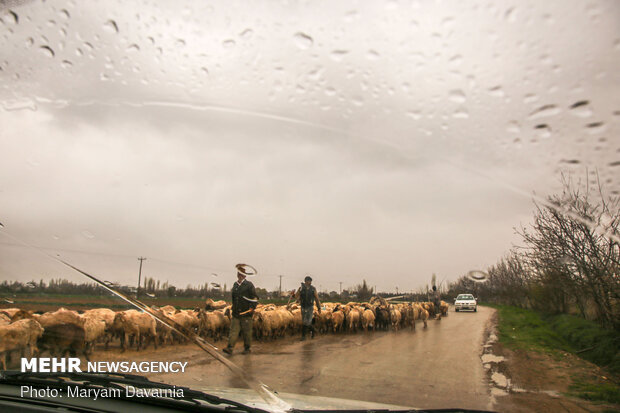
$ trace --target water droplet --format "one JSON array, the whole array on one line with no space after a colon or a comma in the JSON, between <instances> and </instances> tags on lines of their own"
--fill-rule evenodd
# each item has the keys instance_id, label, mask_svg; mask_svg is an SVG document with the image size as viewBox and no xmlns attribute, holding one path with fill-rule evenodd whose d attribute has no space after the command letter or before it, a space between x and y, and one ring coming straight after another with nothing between
<instances>
[{"instance_id":1,"label":"water droplet","mask_svg":"<svg viewBox=\"0 0 620 413\"><path fill-rule=\"evenodd\" d=\"M451 90L449 93L449 100L450 100L457 103L463 103L466 101L466 97L464 93L460 90L456 89L457 90Z\"/></svg>"},{"instance_id":2,"label":"water droplet","mask_svg":"<svg viewBox=\"0 0 620 413\"><path fill-rule=\"evenodd\" d=\"M119 29L117 23L113 20L110 19L104 23L104 29L105 29L110 32L117 33L119 32Z\"/></svg>"},{"instance_id":3,"label":"water droplet","mask_svg":"<svg viewBox=\"0 0 620 413\"><path fill-rule=\"evenodd\" d=\"M304 50L310 48L313 44L313 38L310 36L306 34L301 32L297 32L294 36L294 41L298 48Z\"/></svg>"},{"instance_id":4,"label":"water droplet","mask_svg":"<svg viewBox=\"0 0 620 413\"><path fill-rule=\"evenodd\" d=\"M236 46L236 42L232 39L227 39L222 42L223 47L227 49L230 49Z\"/></svg>"},{"instance_id":5,"label":"water droplet","mask_svg":"<svg viewBox=\"0 0 620 413\"><path fill-rule=\"evenodd\" d=\"M570 113L576 116L584 118L590 117L592 115L592 111L589 106L590 102L586 100L582 100L577 102L570 106Z\"/></svg>"},{"instance_id":6,"label":"water droplet","mask_svg":"<svg viewBox=\"0 0 620 413\"><path fill-rule=\"evenodd\" d=\"M241 32L239 36L244 39L248 39L252 37L254 32L253 31L252 29L248 28Z\"/></svg>"},{"instance_id":7,"label":"water droplet","mask_svg":"<svg viewBox=\"0 0 620 413\"><path fill-rule=\"evenodd\" d=\"M498 97L504 97L504 92L501 86L498 85L489 89L489 93L491 96Z\"/></svg>"},{"instance_id":8,"label":"water droplet","mask_svg":"<svg viewBox=\"0 0 620 413\"><path fill-rule=\"evenodd\" d=\"M366 54L366 58L370 60L376 60L380 58L380 55L377 51L373 50L368 50L368 51Z\"/></svg>"},{"instance_id":9,"label":"water droplet","mask_svg":"<svg viewBox=\"0 0 620 413\"><path fill-rule=\"evenodd\" d=\"M344 15L344 18L345 22L349 23L351 22L358 17L359 13L355 10L351 10Z\"/></svg>"},{"instance_id":10,"label":"water droplet","mask_svg":"<svg viewBox=\"0 0 620 413\"><path fill-rule=\"evenodd\" d=\"M546 124L539 124L535 126L535 128L538 133L539 137L544 138L549 138L551 135L551 128Z\"/></svg>"},{"instance_id":11,"label":"water droplet","mask_svg":"<svg viewBox=\"0 0 620 413\"><path fill-rule=\"evenodd\" d=\"M510 8L505 12L504 17L508 22L512 23L516 21L516 14L515 8Z\"/></svg>"},{"instance_id":12,"label":"water droplet","mask_svg":"<svg viewBox=\"0 0 620 413\"><path fill-rule=\"evenodd\" d=\"M208 76L209 74L209 72L207 68L205 67L201 67L201 70L203 74Z\"/></svg>"},{"instance_id":13,"label":"water droplet","mask_svg":"<svg viewBox=\"0 0 620 413\"><path fill-rule=\"evenodd\" d=\"M460 55L454 55L456 56L452 56L449 60L448 63L453 66L459 66L463 61L463 57Z\"/></svg>"},{"instance_id":14,"label":"water droplet","mask_svg":"<svg viewBox=\"0 0 620 413\"><path fill-rule=\"evenodd\" d=\"M512 122L509 122L506 128L507 132L514 133L520 133L521 129L519 123L515 121L510 121Z\"/></svg>"},{"instance_id":15,"label":"water droplet","mask_svg":"<svg viewBox=\"0 0 620 413\"><path fill-rule=\"evenodd\" d=\"M71 61L67 60L63 60L61 64L61 67L66 69L72 67L73 65L73 63Z\"/></svg>"},{"instance_id":16,"label":"water droplet","mask_svg":"<svg viewBox=\"0 0 620 413\"><path fill-rule=\"evenodd\" d=\"M58 240L61 238L57 235L53 235L52 237L54 240Z\"/></svg>"},{"instance_id":17,"label":"water droplet","mask_svg":"<svg viewBox=\"0 0 620 413\"><path fill-rule=\"evenodd\" d=\"M531 103L535 102L539 100L539 98L537 95L533 94L526 94L524 98L524 103L528 104Z\"/></svg>"},{"instance_id":18,"label":"water droplet","mask_svg":"<svg viewBox=\"0 0 620 413\"><path fill-rule=\"evenodd\" d=\"M620 161L615 161L608 164L611 167L619 167L620 165Z\"/></svg>"},{"instance_id":19,"label":"water droplet","mask_svg":"<svg viewBox=\"0 0 620 413\"><path fill-rule=\"evenodd\" d=\"M595 123L590 123L586 125L586 126L588 133L593 134L597 134L602 132L606 130L606 125L602 122L593 122Z\"/></svg>"},{"instance_id":20,"label":"water droplet","mask_svg":"<svg viewBox=\"0 0 620 413\"><path fill-rule=\"evenodd\" d=\"M40 49L45 56L50 57L54 57L55 55L55 53L52 48L46 45L42 46L41 45Z\"/></svg>"},{"instance_id":21,"label":"water droplet","mask_svg":"<svg viewBox=\"0 0 620 413\"><path fill-rule=\"evenodd\" d=\"M356 106L362 106L364 105L364 101L362 97L360 96L354 96L352 99L352 103Z\"/></svg>"},{"instance_id":22,"label":"water droplet","mask_svg":"<svg viewBox=\"0 0 620 413\"><path fill-rule=\"evenodd\" d=\"M186 45L186 41L183 39L177 39L175 42L175 46L179 48L185 47Z\"/></svg>"},{"instance_id":23,"label":"water droplet","mask_svg":"<svg viewBox=\"0 0 620 413\"><path fill-rule=\"evenodd\" d=\"M18 24L19 22L19 16L14 11L10 10L8 10L6 19L7 23L12 24Z\"/></svg>"},{"instance_id":24,"label":"water droplet","mask_svg":"<svg viewBox=\"0 0 620 413\"><path fill-rule=\"evenodd\" d=\"M420 110L410 110L408 111L407 112L407 116L413 118L411 119L417 120L421 119L422 115Z\"/></svg>"},{"instance_id":25,"label":"water droplet","mask_svg":"<svg viewBox=\"0 0 620 413\"><path fill-rule=\"evenodd\" d=\"M89 42L85 42L84 45L84 47L87 51L92 52L94 50L94 46L90 43Z\"/></svg>"},{"instance_id":26,"label":"water droplet","mask_svg":"<svg viewBox=\"0 0 620 413\"><path fill-rule=\"evenodd\" d=\"M94 239L95 237L95 235L91 233L91 232L87 230L83 230L82 233L82 235L86 238L90 239Z\"/></svg>"},{"instance_id":27,"label":"water droplet","mask_svg":"<svg viewBox=\"0 0 620 413\"><path fill-rule=\"evenodd\" d=\"M32 37L28 37L30 38L26 39L26 46L27 48L31 47L34 43L34 39Z\"/></svg>"},{"instance_id":28,"label":"water droplet","mask_svg":"<svg viewBox=\"0 0 620 413\"><path fill-rule=\"evenodd\" d=\"M330 86L326 88L324 92L327 96L334 96L336 94L336 90L332 87Z\"/></svg>"},{"instance_id":29,"label":"water droplet","mask_svg":"<svg viewBox=\"0 0 620 413\"><path fill-rule=\"evenodd\" d=\"M536 119L544 117L549 117L554 116L560 113L562 111L561 110L558 106L550 104L551 105L545 105L540 107L531 113L529 116L530 119Z\"/></svg>"},{"instance_id":30,"label":"water droplet","mask_svg":"<svg viewBox=\"0 0 620 413\"><path fill-rule=\"evenodd\" d=\"M62 9L59 13L60 16L65 19L69 19L70 18L70 14L66 9Z\"/></svg>"},{"instance_id":31,"label":"water droplet","mask_svg":"<svg viewBox=\"0 0 620 413\"><path fill-rule=\"evenodd\" d=\"M465 119L469 118L469 113L464 108L460 108L454 112L452 116L455 118L460 119Z\"/></svg>"},{"instance_id":32,"label":"water droplet","mask_svg":"<svg viewBox=\"0 0 620 413\"><path fill-rule=\"evenodd\" d=\"M126 48L127 53L128 52L133 53L138 52L140 51L140 47L136 44L134 43L130 45Z\"/></svg>"},{"instance_id":33,"label":"water droplet","mask_svg":"<svg viewBox=\"0 0 620 413\"><path fill-rule=\"evenodd\" d=\"M348 53L348 51L346 50L335 50L330 53L330 56L334 61L339 62L343 60L344 58Z\"/></svg>"},{"instance_id":34,"label":"water droplet","mask_svg":"<svg viewBox=\"0 0 620 413\"><path fill-rule=\"evenodd\" d=\"M570 164L574 165L581 164L581 161L577 159L562 159L561 158L560 163Z\"/></svg>"}]
</instances>

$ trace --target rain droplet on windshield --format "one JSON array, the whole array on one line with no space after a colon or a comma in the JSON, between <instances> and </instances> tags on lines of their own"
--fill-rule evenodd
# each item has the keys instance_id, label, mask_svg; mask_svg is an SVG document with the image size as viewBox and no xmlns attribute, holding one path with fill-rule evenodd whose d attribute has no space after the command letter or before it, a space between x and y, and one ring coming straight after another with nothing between
<instances>
[{"instance_id":1,"label":"rain droplet on windshield","mask_svg":"<svg viewBox=\"0 0 620 413\"><path fill-rule=\"evenodd\" d=\"M539 124L535 126L535 130L537 131L539 136L542 138L549 138L551 135L551 128L546 124Z\"/></svg>"},{"instance_id":2,"label":"rain droplet on windshield","mask_svg":"<svg viewBox=\"0 0 620 413\"><path fill-rule=\"evenodd\" d=\"M344 58L348 53L348 51L346 50L335 50L330 53L330 58L331 56L332 60L339 62L343 60Z\"/></svg>"},{"instance_id":3,"label":"rain droplet on windshield","mask_svg":"<svg viewBox=\"0 0 620 413\"><path fill-rule=\"evenodd\" d=\"M606 128L605 124L602 122L593 122L595 123L590 123L586 125L586 126L588 133L592 134L596 134L604 131Z\"/></svg>"},{"instance_id":4,"label":"rain droplet on windshield","mask_svg":"<svg viewBox=\"0 0 620 413\"><path fill-rule=\"evenodd\" d=\"M90 239L94 239L95 237L95 235L91 233L91 232L87 230L83 230L82 233L82 235L86 238Z\"/></svg>"},{"instance_id":5,"label":"rain droplet on windshield","mask_svg":"<svg viewBox=\"0 0 620 413\"><path fill-rule=\"evenodd\" d=\"M14 11L10 10L8 10L6 19L7 23L14 24L18 24L19 22L19 16Z\"/></svg>"},{"instance_id":6,"label":"rain droplet on windshield","mask_svg":"<svg viewBox=\"0 0 620 413\"><path fill-rule=\"evenodd\" d=\"M460 119L464 119L469 118L469 113L464 108L460 108L454 112L452 116L455 118Z\"/></svg>"},{"instance_id":7,"label":"rain droplet on windshield","mask_svg":"<svg viewBox=\"0 0 620 413\"><path fill-rule=\"evenodd\" d=\"M463 103L466 101L466 97L464 93L460 90L453 90L449 92L449 99L454 102L459 103Z\"/></svg>"},{"instance_id":8,"label":"rain droplet on windshield","mask_svg":"<svg viewBox=\"0 0 620 413\"><path fill-rule=\"evenodd\" d=\"M117 23L113 20L109 20L105 23L104 24L104 28L109 31L114 33L118 33L119 31L119 29Z\"/></svg>"},{"instance_id":9,"label":"rain droplet on windshield","mask_svg":"<svg viewBox=\"0 0 620 413\"><path fill-rule=\"evenodd\" d=\"M507 132L514 133L520 133L521 129L519 123L515 121L510 121L512 122L509 122L506 128Z\"/></svg>"},{"instance_id":10,"label":"rain droplet on windshield","mask_svg":"<svg viewBox=\"0 0 620 413\"><path fill-rule=\"evenodd\" d=\"M407 115L415 120L419 120L422 116L421 111L417 110L409 110L407 113Z\"/></svg>"},{"instance_id":11,"label":"rain droplet on windshield","mask_svg":"<svg viewBox=\"0 0 620 413\"><path fill-rule=\"evenodd\" d=\"M232 39L227 39L222 42L223 47L227 49L230 49L236 46L236 42Z\"/></svg>"},{"instance_id":12,"label":"rain droplet on windshield","mask_svg":"<svg viewBox=\"0 0 620 413\"><path fill-rule=\"evenodd\" d=\"M310 48L313 44L313 38L310 36L302 32L297 32L294 36L294 41L298 48L304 50Z\"/></svg>"},{"instance_id":13,"label":"rain droplet on windshield","mask_svg":"<svg viewBox=\"0 0 620 413\"><path fill-rule=\"evenodd\" d=\"M40 49L45 56L50 57L54 57L55 55L55 54L54 50L50 47L46 45L42 46L41 45Z\"/></svg>"},{"instance_id":14,"label":"rain droplet on windshield","mask_svg":"<svg viewBox=\"0 0 620 413\"><path fill-rule=\"evenodd\" d=\"M592 111L589 106L590 102L586 100L582 100L577 102L570 106L570 113L576 116L586 118L584 117L589 117L592 115Z\"/></svg>"},{"instance_id":15,"label":"rain droplet on windshield","mask_svg":"<svg viewBox=\"0 0 620 413\"><path fill-rule=\"evenodd\" d=\"M561 111L559 107L555 105L551 104L549 105L545 105L538 108L529 115L530 120L531 119L538 119L538 118L554 116L560 113Z\"/></svg>"},{"instance_id":16,"label":"rain droplet on windshield","mask_svg":"<svg viewBox=\"0 0 620 413\"><path fill-rule=\"evenodd\" d=\"M127 53L128 52L138 52L140 51L140 47L136 44L134 43L130 45L126 48Z\"/></svg>"},{"instance_id":17,"label":"rain droplet on windshield","mask_svg":"<svg viewBox=\"0 0 620 413\"><path fill-rule=\"evenodd\" d=\"M247 28L240 33L239 36L244 39L248 39L252 37L253 33L254 33L252 29L248 28Z\"/></svg>"},{"instance_id":18,"label":"rain droplet on windshield","mask_svg":"<svg viewBox=\"0 0 620 413\"><path fill-rule=\"evenodd\" d=\"M496 86L489 89L489 93L491 96L498 97L504 97L504 91L503 91L501 86Z\"/></svg>"},{"instance_id":19,"label":"rain droplet on windshield","mask_svg":"<svg viewBox=\"0 0 620 413\"><path fill-rule=\"evenodd\" d=\"M380 56L378 52L374 50L368 50L368 51L366 54L366 58L370 60L375 60L379 59Z\"/></svg>"}]
</instances>

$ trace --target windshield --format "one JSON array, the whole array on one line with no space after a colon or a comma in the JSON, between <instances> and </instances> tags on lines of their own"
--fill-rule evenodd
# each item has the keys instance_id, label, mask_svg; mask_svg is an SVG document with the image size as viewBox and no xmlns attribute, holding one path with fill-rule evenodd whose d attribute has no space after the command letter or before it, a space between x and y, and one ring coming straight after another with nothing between
<instances>
[{"instance_id":1,"label":"windshield","mask_svg":"<svg viewBox=\"0 0 620 413\"><path fill-rule=\"evenodd\" d=\"M484 278L452 288L453 283L472 271L486 271L524 243L521 234L537 209L551 204L548 197L563 193L566 185L616 198L620 193L618 122L620 118L620 3L613 1L424 1L144 2L128 1L85 2L59 1L9 1L0 3L0 157L0 307L9 321L18 308L39 316L65 308L84 318L89 310L111 310L93 316L102 333L85 332L77 357L99 361L188 362L184 372L135 372L156 381L229 394L255 380L278 392L417 407L495 408L489 371L479 357L496 311L486 305L506 290L483 290ZM99 278L108 286L157 310L209 343L238 369L237 373L161 323L132 324L131 305L66 264ZM611 239L610 218L586 216L582 223ZM480 301L475 314L453 311L454 299ZM232 330L239 329L231 356L225 353ZM53 344L40 346L41 355L57 354ZM245 340L244 322L252 325L250 345ZM6 368L19 369L19 357L12 356ZM459 376L470 376L466 386L459 385ZM306 276L314 290L301 288ZM443 307L449 316L435 322Z\"/></svg>"},{"instance_id":2,"label":"windshield","mask_svg":"<svg viewBox=\"0 0 620 413\"><path fill-rule=\"evenodd\" d=\"M458 296L457 295L457 300L474 300L474 297L471 295L466 294L462 294Z\"/></svg>"}]
</instances>

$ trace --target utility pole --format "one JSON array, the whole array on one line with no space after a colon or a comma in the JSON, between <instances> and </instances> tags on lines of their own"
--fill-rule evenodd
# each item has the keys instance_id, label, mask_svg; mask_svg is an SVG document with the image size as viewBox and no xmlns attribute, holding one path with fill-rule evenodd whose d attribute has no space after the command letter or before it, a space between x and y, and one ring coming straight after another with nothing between
<instances>
[{"instance_id":1,"label":"utility pole","mask_svg":"<svg viewBox=\"0 0 620 413\"><path fill-rule=\"evenodd\" d=\"M143 257L138 258L138 259L140 262L139 270L139 274L138 285L136 293L136 298L139 298L139 292L141 280L141 276L142 262L147 259Z\"/></svg>"},{"instance_id":2,"label":"utility pole","mask_svg":"<svg viewBox=\"0 0 620 413\"><path fill-rule=\"evenodd\" d=\"M280 275L278 276L280 280L279 289L279 295L281 298L282 294L282 279L283 275Z\"/></svg>"},{"instance_id":3,"label":"utility pole","mask_svg":"<svg viewBox=\"0 0 620 413\"><path fill-rule=\"evenodd\" d=\"M339 293L341 296L342 290L342 282L339 282L340 288Z\"/></svg>"},{"instance_id":4,"label":"utility pole","mask_svg":"<svg viewBox=\"0 0 620 413\"><path fill-rule=\"evenodd\" d=\"M396 295L398 295L398 286L396 286Z\"/></svg>"}]
</instances>

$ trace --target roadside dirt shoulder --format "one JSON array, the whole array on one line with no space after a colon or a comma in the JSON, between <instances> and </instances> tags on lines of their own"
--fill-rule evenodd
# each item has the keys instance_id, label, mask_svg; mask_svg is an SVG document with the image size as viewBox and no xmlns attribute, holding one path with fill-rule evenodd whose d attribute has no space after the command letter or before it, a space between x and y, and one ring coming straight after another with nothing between
<instances>
[{"instance_id":1,"label":"roadside dirt shoulder","mask_svg":"<svg viewBox=\"0 0 620 413\"><path fill-rule=\"evenodd\" d=\"M587 378L591 381L603 382L609 379L599 367L569 353L561 353L556 356L530 351L508 349L497 342L497 334L495 328L497 324L497 313L495 313L487 331L487 340L481 357L483 362L491 388L494 410L500 412L539 412L543 411L554 412L587 412L620 411L620 406L593 402L565 395L569 392L574 377Z\"/></svg>"}]
</instances>

